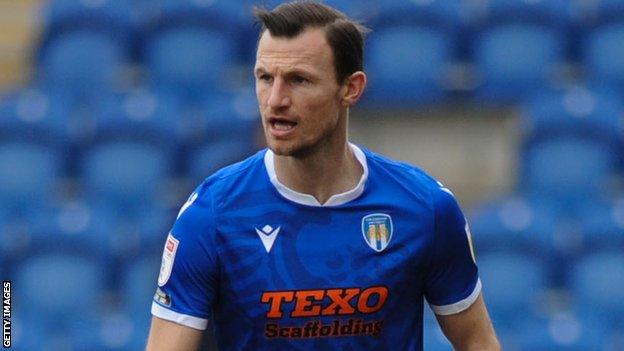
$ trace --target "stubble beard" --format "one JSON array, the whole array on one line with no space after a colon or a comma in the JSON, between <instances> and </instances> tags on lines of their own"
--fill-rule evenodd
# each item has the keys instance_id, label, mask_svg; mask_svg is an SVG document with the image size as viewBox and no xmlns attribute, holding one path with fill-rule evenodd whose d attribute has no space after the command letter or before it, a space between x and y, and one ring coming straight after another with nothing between
<instances>
[{"instance_id":1,"label":"stubble beard","mask_svg":"<svg viewBox=\"0 0 624 351\"><path fill-rule=\"evenodd\" d=\"M272 148L269 142L269 147L275 155L291 157L295 158L302 159L306 158L313 154L318 150L325 144L327 143L327 135L323 135L322 137L315 141L311 143L305 143L289 146L282 147L278 146Z\"/></svg>"},{"instance_id":2,"label":"stubble beard","mask_svg":"<svg viewBox=\"0 0 624 351\"><path fill-rule=\"evenodd\" d=\"M313 155L331 142L332 139L337 136L340 122L338 122L328 129L315 140L311 142L305 142L281 148L279 147L271 147L271 142L266 142L275 155L292 157L299 159L304 159Z\"/></svg>"}]
</instances>

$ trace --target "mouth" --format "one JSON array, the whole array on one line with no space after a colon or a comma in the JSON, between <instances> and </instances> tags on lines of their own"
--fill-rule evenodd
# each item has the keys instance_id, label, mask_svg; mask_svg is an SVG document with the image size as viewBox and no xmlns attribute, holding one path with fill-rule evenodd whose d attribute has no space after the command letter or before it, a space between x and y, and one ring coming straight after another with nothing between
<instances>
[{"instance_id":1,"label":"mouth","mask_svg":"<svg viewBox=\"0 0 624 351\"><path fill-rule=\"evenodd\" d=\"M277 137L283 137L289 134L295 129L298 124L297 122L284 118L276 117L272 117L268 119L271 133Z\"/></svg>"}]
</instances>

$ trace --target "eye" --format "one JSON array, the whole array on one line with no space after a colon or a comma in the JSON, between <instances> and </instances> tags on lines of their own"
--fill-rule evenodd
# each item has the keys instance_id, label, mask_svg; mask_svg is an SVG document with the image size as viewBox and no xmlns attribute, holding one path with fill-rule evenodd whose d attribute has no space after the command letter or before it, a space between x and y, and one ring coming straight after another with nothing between
<instances>
[{"instance_id":1,"label":"eye","mask_svg":"<svg viewBox=\"0 0 624 351\"><path fill-rule=\"evenodd\" d=\"M260 74L258 77L259 80L262 81L267 82L271 82L272 80L272 76L268 74L264 73L266 74Z\"/></svg>"},{"instance_id":2,"label":"eye","mask_svg":"<svg viewBox=\"0 0 624 351\"><path fill-rule=\"evenodd\" d=\"M297 84L306 84L310 82L307 78L306 78L302 76L296 75L294 77L293 75L292 81Z\"/></svg>"}]
</instances>

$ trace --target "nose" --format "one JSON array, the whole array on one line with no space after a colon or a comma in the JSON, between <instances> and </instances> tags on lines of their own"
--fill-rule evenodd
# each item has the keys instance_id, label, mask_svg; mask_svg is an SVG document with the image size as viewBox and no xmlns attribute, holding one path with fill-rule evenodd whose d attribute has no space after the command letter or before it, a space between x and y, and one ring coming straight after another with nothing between
<instances>
[{"instance_id":1,"label":"nose","mask_svg":"<svg viewBox=\"0 0 624 351\"><path fill-rule=\"evenodd\" d=\"M291 101L286 90L284 82L280 79L276 78L270 88L270 93L267 101L267 105L272 108L277 109L287 107L290 105Z\"/></svg>"}]
</instances>

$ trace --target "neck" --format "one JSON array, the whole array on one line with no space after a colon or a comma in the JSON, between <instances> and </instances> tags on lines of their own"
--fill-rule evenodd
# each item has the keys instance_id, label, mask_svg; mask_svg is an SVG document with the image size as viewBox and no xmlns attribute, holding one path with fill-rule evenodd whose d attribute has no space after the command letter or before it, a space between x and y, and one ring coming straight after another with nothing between
<instances>
[{"instance_id":1,"label":"neck","mask_svg":"<svg viewBox=\"0 0 624 351\"><path fill-rule=\"evenodd\" d=\"M303 157L283 156L275 155L274 162L275 171L278 179L285 186L295 191L311 195L316 198L319 203L323 204L333 195L346 192L356 187L364 171L348 143L345 136L342 142L328 144Z\"/></svg>"}]
</instances>

